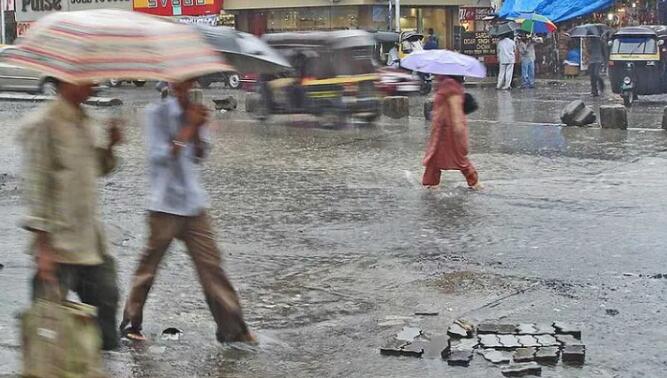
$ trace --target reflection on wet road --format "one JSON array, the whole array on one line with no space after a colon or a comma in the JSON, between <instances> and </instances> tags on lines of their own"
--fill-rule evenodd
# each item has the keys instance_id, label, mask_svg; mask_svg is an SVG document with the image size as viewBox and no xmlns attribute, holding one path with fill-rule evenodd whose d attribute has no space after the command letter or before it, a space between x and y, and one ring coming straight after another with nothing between
<instances>
[{"instance_id":1,"label":"reflection on wet road","mask_svg":"<svg viewBox=\"0 0 667 378\"><path fill-rule=\"evenodd\" d=\"M277 117L265 125L249 119L241 112L220 114L213 155L203 168L219 238L226 253L226 267L239 290L249 322L260 338L259 347L216 346L213 325L189 259L181 246L171 247L146 308L146 330L153 343L140 348L126 347L107 356L109 370L117 377L234 376L456 376L477 377L500 376L500 372L477 356L469 368L452 368L441 362L379 356L378 347L404 324L414 324L435 333L444 332L453 319L463 316L472 321L501 318L523 322L569 321L582 326L589 353L584 368L546 368L543 376L586 377L637 376L664 368L661 350L666 347L665 281L647 276L667 272L663 231L666 227L667 134L658 129L664 103L640 101L630 113L631 126L642 130L620 131L556 126L561 108L573 98L586 97L586 87L578 85L499 94L493 89L471 89L480 101L480 110L471 116L471 152L486 188L482 193L469 193L459 172L447 173L440 191L423 191L417 184L422 172L420 162L429 126L419 116L403 122L386 120L371 129L353 125L341 130L321 129L309 118ZM33 105L3 103L0 109L0 167L0 202L5 249L0 255L2 293L0 300L0 375L18 371L18 336L14 314L27 305L27 280L32 264L23 253L26 235L15 226L21 213L18 185L19 163L14 139L19 115L35 110ZM122 147L123 169L102 184L104 217L119 267L119 282L124 293L145 236L146 179L141 130L137 123L142 106L159 95L153 91L127 88L113 91L126 99L128 143ZM161 341L158 334L167 326L185 330L179 341ZM416 309L435 309L438 317L413 316ZM421 114L421 100L414 98L413 115ZM616 316L605 315L608 308L620 311ZM112 112L95 108L99 117Z\"/></svg>"}]
</instances>

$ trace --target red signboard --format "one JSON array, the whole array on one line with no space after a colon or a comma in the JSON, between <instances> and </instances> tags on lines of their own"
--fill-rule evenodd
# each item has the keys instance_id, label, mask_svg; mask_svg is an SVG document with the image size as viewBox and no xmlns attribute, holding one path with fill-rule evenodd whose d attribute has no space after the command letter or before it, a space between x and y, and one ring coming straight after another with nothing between
<instances>
[{"instance_id":1,"label":"red signboard","mask_svg":"<svg viewBox=\"0 0 667 378\"><path fill-rule=\"evenodd\" d=\"M133 0L133 8L135 11L162 16L194 16L218 14L222 8L222 0Z\"/></svg>"}]
</instances>

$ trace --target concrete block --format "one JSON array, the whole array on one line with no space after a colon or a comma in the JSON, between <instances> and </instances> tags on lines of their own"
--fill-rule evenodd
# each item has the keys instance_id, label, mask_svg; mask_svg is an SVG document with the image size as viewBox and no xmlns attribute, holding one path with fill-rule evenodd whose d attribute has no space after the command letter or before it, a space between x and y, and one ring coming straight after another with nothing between
<instances>
[{"instance_id":1,"label":"concrete block","mask_svg":"<svg viewBox=\"0 0 667 378\"><path fill-rule=\"evenodd\" d=\"M397 356L401 355L401 352L402 348L408 344L407 342L398 340L391 340L384 346L380 348L380 353L383 355L388 355Z\"/></svg>"},{"instance_id":2,"label":"concrete block","mask_svg":"<svg viewBox=\"0 0 667 378\"><path fill-rule=\"evenodd\" d=\"M615 105L600 105L600 124L602 128L619 129L626 130L628 126L627 115L627 109L622 105L619 104Z\"/></svg>"},{"instance_id":3,"label":"concrete block","mask_svg":"<svg viewBox=\"0 0 667 378\"><path fill-rule=\"evenodd\" d=\"M473 357L473 352L471 351L454 350L450 354L447 360L448 364L452 366L468 366Z\"/></svg>"},{"instance_id":4,"label":"concrete block","mask_svg":"<svg viewBox=\"0 0 667 378\"><path fill-rule=\"evenodd\" d=\"M464 320L456 320L448 329L447 333L450 337L459 338L467 338L471 337L474 331L474 327L475 326Z\"/></svg>"},{"instance_id":5,"label":"concrete block","mask_svg":"<svg viewBox=\"0 0 667 378\"><path fill-rule=\"evenodd\" d=\"M511 335L499 334L498 338L503 348L508 349L513 349L517 348L522 347L522 345L519 341L516 335Z\"/></svg>"},{"instance_id":6,"label":"concrete block","mask_svg":"<svg viewBox=\"0 0 667 378\"><path fill-rule=\"evenodd\" d=\"M585 106L573 119L573 124L576 126L584 126L592 124L596 121L597 117L593 109L589 106Z\"/></svg>"},{"instance_id":7,"label":"concrete block","mask_svg":"<svg viewBox=\"0 0 667 378\"><path fill-rule=\"evenodd\" d=\"M524 347L535 347L539 346L539 344L536 338L532 335L519 335L518 337L517 335L518 342Z\"/></svg>"},{"instance_id":8,"label":"concrete block","mask_svg":"<svg viewBox=\"0 0 667 378\"><path fill-rule=\"evenodd\" d=\"M561 345L563 347L571 345L584 345L582 341L578 339L571 335L559 334L555 336L557 337L556 338Z\"/></svg>"},{"instance_id":9,"label":"concrete block","mask_svg":"<svg viewBox=\"0 0 667 378\"><path fill-rule=\"evenodd\" d=\"M574 125L574 118L585 108L585 104L580 100L575 100L566 105L561 112L560 118L562 122L569 126Z\"/></svg>"},{"instance_id":10,"label":"concrete block","mask_svg":"<svg viewBox=\"0 0 667 378\"><path fill-rule=\"evenodd\" d=\"M553 365L557 364L559 357L560 351L558 347L541 347L535 354L535 361L540 364L549 365Z\"/></svg>"},{"instance_id":11,"label":"concrete block","mask_svg":"<svg viewBox=\"0 0 667 378\"><path fill-rule=\"evenodd\" d=\"M406 96L389 96L384 98L382 104L383 114L388 117L395 119L403 118L409 116L409 98Z\"/></svg>"},{"instance_id":12,"label":"concrete block","mask_svg":"<svg viewBox=\"0 0 667 378\"><path fill-rule=\"evenodd\" d=\"M433 100L434 99L426 99L423 106L424 118L429 121L432 120ZM664 122L663 120L663 124L664 126ZM667 111L667 106L666 109Z\"/></svg>"},{"instance_id":13,"label":"concrete block","mask_svg":"<svg viewBox=\"0 0 667 378\"><path fill-rule=\"evenodd\" d=\"M504 368L501 371L504 377L509 377L535 376L541 376L542 368L537 363L533 362L526 363L514 364Z\"/></svg>"},{"instance_id":14,"label":"concrete block","mask_svg":"<svg viewBox=\"0 0 667 378\"><path fill-rule=\"evenodd\" d=\"M512 354L510 352L493 349L482 349L477 352L480 354L488 361L494 364L506 364L510 363Z\"/></svg>"},{"instance_id":15,"label":"concrete block","mask_svg":"<svg viewBox=\"0 0 667 378\"><path fill-rule=\"evenodd\" d=\"M450 351L449 342L449 338L444 335L436 335L430 338L432 339L424 349L423 358L431 359L440 358L446 359L449 355Z\"/></svg>"},{"instance_id":16,"label":"concrete block","mask_svg":"<svg viewBox=\"0 0 667 378\"><path fill-rule=\"evenodd\" d=\"M533 347L528 347L530 348L520 348L515 351L513 355L513 358L514 362L522 363L523 362L530 362L535 360L535 355L537 351L537 348Z\"/></svg>"},{"instance_id":17,"label":"concrete block","mask_svg":"<svg viewBox=\"0 0 667 378\"><path fill-rule=\"evenodd\" d=\"M573 345L571 346L566 346L562 351L562 357L563 363L567 364L576 365L582 365L585 360L585 346L581 345Z\"/></svg>"},{"instance_id":18,"label":"concrete block","mask_svg":"<svg viewBox=\"0 0 667 378\"><path fill-rule=\"evenodd\" d=\"M415 340L417 341L412 342L407 345L402 347L400 354L404 356L415 357L421 357L424 352L424 348L428 347L428 343L424 341L420 340Z\"/></svg>"},{"instance_id":19,"label":"concrete block","mask_svg":"<svg viewBox=\"0 0 667 378\"><path fill-rule=\"evenodd\" d=\"M483 335L479 335L479 341L480 345L484 348L502 348L503 346L500 342L497 335L493 334L481 334Z\"/></svg>"},{"instance_id":20,"label":"concrete block","mask_svg":"<svg viewBox=\"0 0 667 378\"><path fill-rule=\"evenodd\" d=\"M403 327L403 329L396 335L396 339L399 340L411 342L418 336L422 335L422 330L418 328L414 327Z\"/></svg>"},{"instance_id":21,"label":"concrete block","mask_svg":"<svg viewBox=\"0 0 667 378\"><path fill-rule=\"evenodd\" d=\"M515 324L509 324L487 323L482 323L478 325L477 330L478 334L514 334L517 328Z\"/></svg>"},{"instance_id":22,"label":"concrete block","mask_svg":"<svg viewBox=\"0 0 667 378\"><path fill-rule=\"evenodd\" d=\"M667 130L667 105L663 110L662 125L662 129L663 129Z\"/></svg>"},{"instance_id":23,"label":"concrete block","mask_svg":"<svg viewBox=\"0 0 667 378\"><path fill-rule=\"evenodd\" d=\"M577 339L581 339L582 334L581 329L571 324L564 322L554 322L553 327L555 328L556 334L571 335Z\"/></svg>"},{"instance_id":24,"label":"concrete block","mask_svg":"<svg viewBox=\"0 0 667 378\"><path fill-rule=\"evenodd\" d=\"M216 110L225 110L229 111L234 110L237 108L238 102L234 96L228 95L230 96L226 96L219 98L213 99L214 104Z\"/></svg>"},{"instance_id":25,"label":"concrete block","mask_svg":"<svg viewBox=\"0 0 667 378\"><path fill-rule=\"evenodd\" d=\"M559 342L554 336L550 335L536 335L538 336L534 336L537 340L538 343L543 347L560 346Z\"/></svg>"}]
</instances>

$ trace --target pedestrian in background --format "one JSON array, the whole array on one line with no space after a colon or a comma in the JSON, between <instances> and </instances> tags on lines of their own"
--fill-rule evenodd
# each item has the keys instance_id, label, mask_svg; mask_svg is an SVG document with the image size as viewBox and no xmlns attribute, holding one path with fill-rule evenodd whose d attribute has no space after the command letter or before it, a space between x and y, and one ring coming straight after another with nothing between
<instances>
[{"instance_id":1,"label":"pedestrian in background","mask_svg":"<svg viewBox=\"0 0 667 378\"><path fill-rule=\"evenodd\" d=\"M435 36L433 27L428 29L428 33L424 46L424 50L429 50L438 49L439 47L439 41L437 37Z\"/></svg>"},{"instance_id":2,"label":"pedestrian in background","mask_svg":"<svg viewBox=\"0 0 667 378\"><path fill-rule=\"evenodd\" d=\"M516 59L515 53L516 47L515 41L508 35L504 35L498 43L497 52L499 63L499 71L497 89L502 89L507 90L511 89L514 67Z\"/></svg>"},{"instance_id":3,"label":"pedestrian in background","mask_svg":"<svg viewBox=\"0 0 667 378\"><path fill-rule=\"evenodd\" d=\"M120 130L114 122L110 125L107 146L96 147L94 124L81 105L92 93L93 84L74 84L59 81L57 97L26 121L19 140L23 146L25 168L25 199L29 210L22 226L33 233L31 248L37 264L37 270L33 282L33 298L51 298L56 292L63 301L70 290L76 292L82 302L97 307L97 320L102 333L103 349L108 350L117 348L119 340L116 319L119 295L116 279L116 269L114 259L108 254L107 245L99 217L97 193L97 177L111 173L117 163L112 150L122 139Z\"/></svg>"},{"instance_id":4,"label":"pedestrian in background","mask_svg":"<svg viewBox=\"0 0 667 378\"><path fill-rule=\"evenodd\" d=\"M470 188L476 190L481 189L477 171L468 158L468 130L466 118L464 111L464 95L463 78L459 76L439 76L438 88L434 100L432 128L431 133L423 163L425 167L422 184L427 187L434 187L440 185L441 170L459 170L464 176Z\"/></svg>"},{"instance_id":5,"label":"pedestrian in background","mask_svg":"<svg viewBox=\"0 0 667 378\"><path fill-rule=\"evenodd\" d=\"M518 48L521 62L522 82L522 88L534 88L535 84L535 61L536 57L535 52L535 40L531 36L525 35L519 41Z\"/></svg>"},{"instance_id":6,"label":"pedestrian in background","mask_svg":"<svg viewBox=\"0 0 667 378\"><path fill-rule=\"evenodd\" d=\"M216 339L221 342L254 341L254 336L250 333L244 320L237 293L221 267L222 261L207 211L207 196L200 182L198 164L208 153L209 147L207 125L208 111L202 104L190 99L189 92L197 80L193 79L170 85L172 96L147 109L147 136L149 163L150 199L148 220L149 234L147 245L140 257L125 308L120 330L129 338L135 340L145 340L142 333L143 309L157 272L158 267L168 248L175 238L183 241L194 263L207 303L217 325Z\"/></svg>"},{"instance_id":7,"label":"pedestrian in background","mask_svg":"<svg viewBox=\"0 0 667 378\"><path fill-rule=\"evenodd\" d=\"M605 86L604 81L600 76L601 66L605 59L601 40L598 36L594 38L588 38L589 57L589 62L588 69L590 77L591 91L591 95L594 97L600 96L600 92L604 93Z\"/></svg>"}]
</instances>

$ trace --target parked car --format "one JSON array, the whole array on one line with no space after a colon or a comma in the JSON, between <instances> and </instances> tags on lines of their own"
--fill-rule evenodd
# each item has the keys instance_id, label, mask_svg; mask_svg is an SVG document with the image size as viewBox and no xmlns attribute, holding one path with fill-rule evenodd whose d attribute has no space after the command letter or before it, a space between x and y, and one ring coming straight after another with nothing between
<instances>
[{"instance_id":1,"label":"parked car","mask_svg":"<svg viewBox=\"0 0 667 378\"><path fill-rule=\"evenodd\" d=\"M218 82L224 83L227 86L232 89L238 89L241 85L241 78L238 72L217 72L210 74L206 75L199 78L199 83L202 88L208 88L212 84Z\"/></svg>"},{"instance_id":2,"label":"parked car","mask_svg":"<svg viewBox=\"0 0 667 378\"><path fill-rule=\"evenodd\" d=\"M56 94L57 88L57 81L53 78L38 71L21 67L4 62L2 58L6 51L16 47L8 45L0 48L0 91L19 91L52 95Z\"/></svg>"},{"instance_id":3,"label":"parked car","mask_svg":"<svg viewBox=\"0 0 667 378\"><path fill-rule=\"evenodd\" d=\"M136 79L138 80L125 80L113 79L109 79L108 82L109 86L113 87L117 87L121 86L124 82L130 82L134 84L134 85L138 87L142 87L146 84L146 80Z\"/></svg>"}]
</instances>

